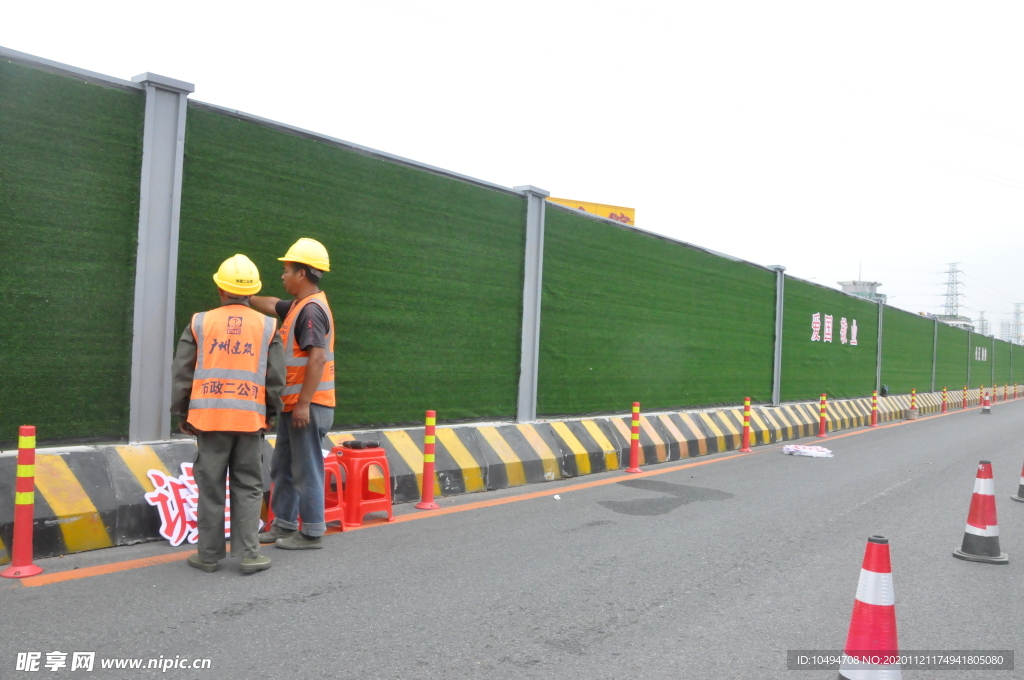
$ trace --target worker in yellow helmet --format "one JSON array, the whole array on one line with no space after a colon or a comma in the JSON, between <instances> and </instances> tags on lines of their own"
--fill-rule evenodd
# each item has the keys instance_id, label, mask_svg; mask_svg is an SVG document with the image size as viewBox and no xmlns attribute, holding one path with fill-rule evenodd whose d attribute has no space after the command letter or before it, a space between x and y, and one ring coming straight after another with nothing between
<instances>
[{"instance_id":1,"label":"worker in yellow helmet","mask_svg":"<svg viewBox=\"0 0 1024 680\"><path fill-rule=\"evenodd\" d=\"M322 548L322 537L326 529L324 518L324 475L322 443L334 420L335 395L334 376L334 350L335 324L326 296L319 288L320 278L330 270L327 249L315 239L301 238L279 260L284 262L282 281L287 292L294 300L254 296L251 301L254 308L266 314L276 314L283 319L279 335L283 341L287 367L286 386L283 392L284 411L279 421L271 469L274 486L271 503L275 518L273 526L259 536L261 543L275 543L277 547L290 550ZM298 522L300 516L302 520L301 533Z\"/></svg>"},{"instance_id":2,"label":"worker in yellow helmet","mask_svg":"<svg viewBox=\"0 0 1024 680\"><path fill-rule=\"evenodd\" d=\"M218 288L221 304L218 308L195 314L180 338L172 369L173 383L171 413L179 417L181 431L197 436L198 454L192 470L198 489L198 553L189 557L188 565L204 571L214 572L225 555L225 477L230 474L232 555L242 555L240 569L247 574L269 568L271 560L259 553L258 531L262 498L262 459L263 435L271 418L282 411L281 394L285 385L285 357L275 320L250 308L251 295L262 288L258 270L248 257L238 254L224 261L213 278Z\"/></svg>"}]
</instances>

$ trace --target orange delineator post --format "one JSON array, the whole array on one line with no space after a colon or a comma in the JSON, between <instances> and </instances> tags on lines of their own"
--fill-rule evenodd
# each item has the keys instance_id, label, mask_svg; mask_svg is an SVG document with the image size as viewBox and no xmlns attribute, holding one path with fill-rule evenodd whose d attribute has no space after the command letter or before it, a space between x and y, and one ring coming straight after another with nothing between
<instances>
[{"instance_id":1,"label":"orange delineator post","mask_svg":"<svg viewBox=\"0 0 1024 680\"><path fill-rule=\"evenodd\" d=\"M36 437L36 428L32 426L20 426L19 431L19 444L15 490L14 523L11 565L0 573L4 578L24 578L40 574L44 569L33 564L34 479L34 472Z\"/></svg>"},{"instance_id":2,"label":"orange delineator post","mask_svg":"<svg viewBox=\"0 0 1024 680\"><path fill-rule=\"evenodd\" d=\"M434 501L435 452L435 438L436 411L430 410L426 412L424 439L424 458L422 480L421 502L416 504L415 508L430 510L440 508Z\"/></svg>"},{"instance_id":3,"label":"orange delineator post","mask_svg":"<svg viewBox=\"0 0 1024 680\"><path fill-rule=\"evenodd\" d=\"M943 387L942 393L942 397L941 412L946 414L947 410L947 388Z\"/></svg>"},{"instance_id":4,"label":"orange delineator post","mask_svg":"<svg viewBox=\"0 0 1024 680\"><path fill-rule=\"evenodd\" d=\"M984 385L979 386L979 406L983 406L985 399L986 395Z\"/></svg>"},{"instance_id":5,"label":"orange delineator post","mask_svg":"<svg viewBox=\"0 0 1024 680\"><path fill-rule=\"evenodd\" d=\"M751 452L750 443L750 426L751 412L750 408L751 402L750 397L745 397L744 400L743 425L742 440L742 446L738 451L744 453Z\"/></svg>"},{"instance_id":6,"label":"orange delineator post","mask_svg":"<svg viewBox=\"0 0 1024 680\"><path fill-rule=\"evenodd\" d=\"M962 405L962 409L968 409L968 387L964 386L963 390Z\"/></svg>"},{"instance_id":7,"label":"orange delineator post","mask_svg":"<svg viewBox=\"0 0 1024 680\"><path fill-rule=\"evenodd\" d=\"M818 437L821 438L827 437L827 424L826 419L827 397L826 393L822 393L820 400L820 421Z\"/></svg>"},{"instance_id":8,"label":"orange delineator post","mask_svg":"<svg viewBox=\"0 0 1024 680\"><path fill-rule=\"evenodd\" d=\"M870 427L878 427L878 394L876 389L872 394L872 403L871 416Z\"/></svg>"},{"instance_id":9,"label":"orange delineator post","mask_svg":"<svg viewBox=\"0 0 1024 680\"><path fill-rule=\"evenodd\" d=\"M628 473L638 473L642 472L639 466L639 441L640 437L639 433L640 425L640 403L635 401L632 405L631 438L629 467L624 471Z\"/></svg>"}]
</instances>

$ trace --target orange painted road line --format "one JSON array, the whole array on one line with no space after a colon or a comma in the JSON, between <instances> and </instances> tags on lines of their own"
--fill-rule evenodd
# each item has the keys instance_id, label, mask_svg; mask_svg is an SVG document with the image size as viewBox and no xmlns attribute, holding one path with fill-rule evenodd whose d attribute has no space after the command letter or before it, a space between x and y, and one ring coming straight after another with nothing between
<instances>
[{"instance_id":1,"label":"orange painted road line","mask_svg":"<svg viewBox=\"0 0 1024 680\"><path fill-rule=\"evenodd\" d=\"M780 449L784 444L776 444L771 446L760 446L750 453L744 453L706 459L686 464L648 470L629 476L622 475L540 491L513 495L501 498L462 504L436 510L395 516L393 523L382 519L369 521L358 527L346 528L345 532L412 521L508 504L558 494L583 490L620 482L626 479L635 479L669 473ZM29 577L18 581L24 587L35 587L184 560L194 552L189 549L157 556ZM915 421L897 421L874 428L865 427L841 435L829 435L829 440L864 434L880 430L909 424L926 422L934 418L962 414L982 407L978 406L925 417ZM327 536L343 532L334 527L327 530Z\"/></svg>"},{"instance_id":2,"label":"orange painted road line","mask_svg":"<svg viewBox=\"0 0 1024 680\"><path fill-rule=\"evenodd\" d=\"M184 550L156 556L106 564L59 572L47 573L22 579L18 582L24 587L34 587L95 576L162 564L186 559L196 552L189 550Z\"/></svg>"}]
</instances>

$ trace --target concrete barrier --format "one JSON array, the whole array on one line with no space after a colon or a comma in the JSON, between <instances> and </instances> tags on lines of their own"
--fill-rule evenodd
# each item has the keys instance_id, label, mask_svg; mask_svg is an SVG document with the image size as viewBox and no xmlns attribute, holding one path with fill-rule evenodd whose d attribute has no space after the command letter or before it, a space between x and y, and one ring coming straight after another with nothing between
<instances>
[{"instance_id":1,"label":"concrete barrier","mask_svg":"<svg viewBox=\"0 0 1024 680\"><path fill-rule=\"evenodd\" d=\"M152 468L177 477L181 463L195 461L195 441L184 439L158 444L126 446L84 446L36 451L35 557L44 557L158 539L159 519L156 508L148 504L143 495L154 490L146 474ZM629 464L629 413L621 415L545 421L529 424L475 424L436 428L435 496L440 497L525 485L624 468ZM640 421L641 466L738 449L741 445L742 406L716 409L644 413ZM325 450L348 439L378 439L388 454L395 503L419 501L422 481L423 427L330 433L323 443ZM802 402L773 407L753 407L751 417L751 444L755 446L812 436L818 432L818 402ZM7 546L11 544L16 452L0 452L0 565L9 561ZM871 398L830 400L827 415L829 432L869 425ZM879 423L903 419L910 405L910 395L879 397ZM917 395L918 411L923 415L941 411L941 392ZM267 478L274 436L267 436L263 474ZM969 391L969 406L979 405L978 390Z\"/></svg>"}]
</instances>

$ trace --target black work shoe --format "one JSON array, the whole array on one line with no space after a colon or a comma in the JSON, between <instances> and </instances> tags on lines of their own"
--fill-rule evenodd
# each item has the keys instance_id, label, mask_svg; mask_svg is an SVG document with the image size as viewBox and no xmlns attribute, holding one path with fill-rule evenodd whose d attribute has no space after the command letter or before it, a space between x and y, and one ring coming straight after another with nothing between
<instances>
[{"instance_id":1,"label":"black work shoe","mask_svg":"<svg viewBox=\"0 0 1024 680\"><path fill-rule=\"evenodd\" d=\"M273 525L269 531L259 533L258 539L261 544L273 544L279 539L290 537L297 533L297 530L291 530L283 529L275 525Z\"/></svg>"},{"instance_id":2,"label":"black work shoe","mask_svg":"<svg viewBox=\"0 0 1024 680\"><path fill-rule=\"evenodd\" d=\"M187 559L188 565L194 568L210 573L217 571L219 567L218 562L206 562L201 560L198 554L192 554Z\"/></svg>"}]
</instances>

